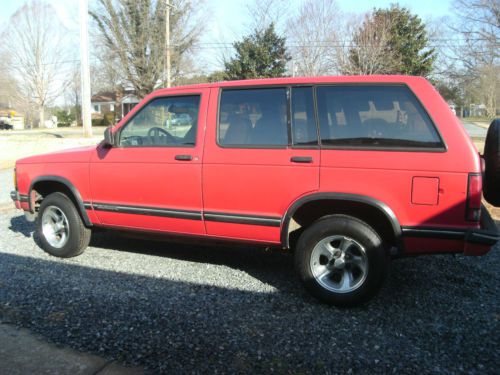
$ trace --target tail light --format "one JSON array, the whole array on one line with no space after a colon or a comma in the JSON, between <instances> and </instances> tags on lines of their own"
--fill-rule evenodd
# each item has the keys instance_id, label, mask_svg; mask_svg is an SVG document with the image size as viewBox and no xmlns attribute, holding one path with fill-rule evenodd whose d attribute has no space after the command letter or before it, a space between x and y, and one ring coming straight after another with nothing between
<instances>
[{"instance_id":1,"label":"tail light","mask_svg":"<svg viewBox=\"0 0 500 375\"><path fill-rule=\"evenodd\" d=\"M480 220L481 212L481 206L482 184L482 177L480 173L469 173L468 178L467 196L466 207L466 221L474 221L476 222Z\"/></svg>"}]
</instances>

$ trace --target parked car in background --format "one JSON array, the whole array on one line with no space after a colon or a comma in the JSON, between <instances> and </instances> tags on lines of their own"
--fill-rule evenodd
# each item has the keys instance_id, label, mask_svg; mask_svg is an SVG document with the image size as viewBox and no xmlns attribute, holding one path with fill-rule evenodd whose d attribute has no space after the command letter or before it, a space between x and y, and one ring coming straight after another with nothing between
<instances>
[{"instance_id":1,"label":"parked car in background","mask_svg":"<svg viewBox=\"0 0 500 375\"><path fill-rule=\"evenodd\" d=\"M13 125L6 123L7 122L0 121L0 130L11 130L15 127Z\"/></svg>"},{"instance_id":2,"label":"parked car in background","mask_svg":"<svg viewBox=\"0 0 500 375\"><path fill-rule=\"evenodd\" d=\"M392 258L425 254L450 254L481 255L487 253L499 239L498 229L481 201L484 183L485 198L492 204L500 206L500 153L499 146L500 120L492 123L486 142L486 171L475 147L457 118L437 91L424 78L403 76L356 76L348 77L288 78L225 82L158 90L148 96L114 127L106 130L104 139L99 145L21 159L15 165L16 190L11 193L16 207L24 210L27 218L36 221L36 229L42 248L56 257L72 257L80 254L87 248L93 228L128 230L148 237L153 233L171 237L248 243L293 250L296 271L308 291L322 302L340 306L352 306L368 301L382 285ZM171 132L167 124L179 107L192 118L181 131Z\"/></svg>"},{"instance_id":3,"label":"parked car in background","mask_svg":"<svg viewBox=\"0 0 500 375\"><path fill-rule=\"evenodd\" d=\"M192 121L192 120L191 116L187 113L180 113L173 116L171 120L167 120L167 124L175 126L190 126Z\"/></svg>"}]
</instances>

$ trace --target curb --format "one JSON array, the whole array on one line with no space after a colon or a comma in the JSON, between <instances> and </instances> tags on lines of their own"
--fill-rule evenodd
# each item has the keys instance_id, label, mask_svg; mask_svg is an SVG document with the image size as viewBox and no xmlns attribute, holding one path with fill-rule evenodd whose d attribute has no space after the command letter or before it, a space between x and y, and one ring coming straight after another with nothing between
<instances>
[{"instance_id":1,"label":"curb","mask_svg":"<svg viewBox=\"0 0 500 375\"><path fill-rule=\"evenodd\" d=\"M137 367L126 367L100 357L64 347L60 347L46 341L42 338L33 334L29 330L4 323L0 323L0 357L0 373L13 375L34 374L61 374L84 375L112 375L116 374L131 375L144 374L144 370Z\"/></svg>"}]
</instances>

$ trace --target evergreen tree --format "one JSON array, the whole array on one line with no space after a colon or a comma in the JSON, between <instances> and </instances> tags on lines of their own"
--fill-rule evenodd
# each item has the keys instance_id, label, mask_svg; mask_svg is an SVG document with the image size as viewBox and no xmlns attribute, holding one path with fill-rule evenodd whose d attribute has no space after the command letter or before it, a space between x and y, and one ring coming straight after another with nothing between
<instances>
[{"instance_id":1,"label":"evergreen tree","mask_svg":"<svg viewBox=\"0 0 500 375\"><path fill-rule=\"evenodd\" d=\"M375 66L375 70L369 74L398 74L424 76L428 76L432 71L436 55L435 49L430 46L425 23L416 15L411 14L409 10L398 5L393 5L388 9L375 9L372 14L368 17L353 37L354 47L351 48L349 56L353 71L365 71L365 65ZM374 49L374 42L378 53L365 53L366 50ZM368 59L377 59L377 61L365 61ZM363 61L359 56L365 57ZM374 36L367 39L366 36ZM363 62L364 66L358 66Z\"/></svg>"},{"instance_id":2,"label":"evergreen tree","mask_svg":"<svg viewBox=\"0 0 500 375\"><path fill-rule=\"evenodd\" d=\"M272 23L265 29L261 30L257 30L251 35L247 36L241 41L233 44L236 51L236 56L225 63L225 75L228 80L259 78L280 77L285 76L286 64L290 59L285 46L286 39L277 35L274 24Z\"/></svg>"},{"instance_id":3,"label":"evergreen tree","mask_svg":"<svg viewBox=\"0 0 500 375\"><path fill-rule=\"evenodd\" d=\"M399 7L398 5L392 5L388 10L379 9L375 11L375 17L383 17L388 18L390 27L390 35L388 43L391 50L396 56L399 63L396 67L398 73L409 75L427 76L431 73L435 59L435 48L430 48L425 24L417 15L413 15L408 9Z\"/></svg>"}]
</instances>

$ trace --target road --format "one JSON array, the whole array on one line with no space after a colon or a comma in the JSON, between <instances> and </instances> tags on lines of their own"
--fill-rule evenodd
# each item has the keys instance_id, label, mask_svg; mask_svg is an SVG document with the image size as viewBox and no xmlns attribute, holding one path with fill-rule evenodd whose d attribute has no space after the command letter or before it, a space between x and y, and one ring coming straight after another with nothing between
<instances>
[{"instance_id":1,"label":"road","mask_svg":"<svg viewBox=\"0 0 500 375\"><path fill-rule=\"evenodd\" d=\"M467 132L471 138L477 138L486 139L487 129L474 123L465 121L464 120L463 124Z\"/></svg>"}]
</instances>

